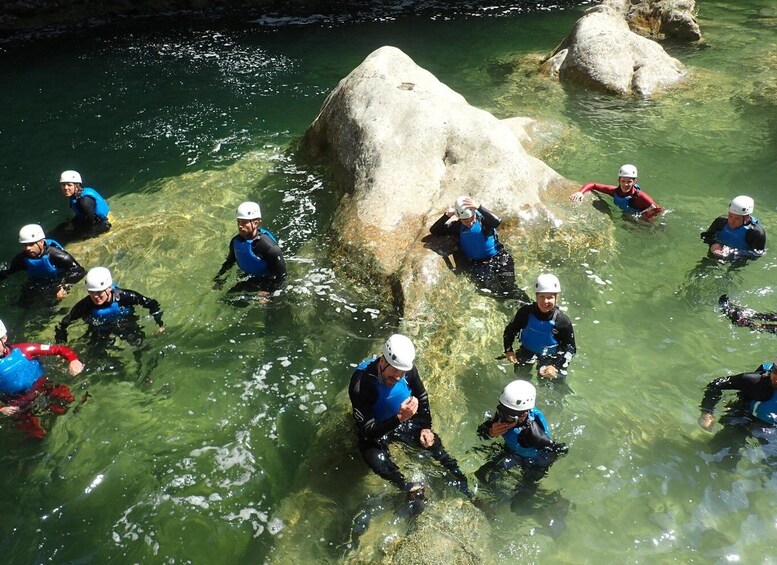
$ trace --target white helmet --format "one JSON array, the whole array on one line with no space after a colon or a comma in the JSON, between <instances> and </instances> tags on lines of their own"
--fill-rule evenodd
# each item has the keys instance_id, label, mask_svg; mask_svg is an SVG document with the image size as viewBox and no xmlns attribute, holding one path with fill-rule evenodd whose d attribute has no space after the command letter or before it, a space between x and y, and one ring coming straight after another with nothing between
<instances>
[{"instance_id":1,"label":"white helmet","mask_svg":"<svg viewBox=\"0 0 777 565\"><path fill-rule=\"evenodd\" d=\"M535 293L550 293L557 294L561 292L560 283L557 277L551 274L540 274L535 281Z\"/></svg>"},{"instance_id":2,"label":"white helmet","mask_svg":"<svg viewBox=\"0 0 777 565\"><path fill-rule=\"evenodd\" d=\"M399 370L404 371L411 371L415 357L415 347L409 338L400 334L394 334L388 338L382 348L382 354L390 365Z\"/></svg>"},{"instance_id":3,"label":"white helmet","mask_svg":"<svg viewBox=\"0 0 777 565\"><path fill-rule=\"evenodd\" d=\"M110 271L104 267L96 267L89 270L85 278L85 284L88 292L101 292L111 287L113 283Z\"/></svg>"},{"instance_id":4,"label":"white helmet","mask_svg":"<svg viewBox=\"0 0 777 565\"><path fill-rule=\"evenodd\" d=\"M237 209L236 215L236 219L244 220L248 220L261 219L261 212L259 204L250 201L248 202L244 202L239 205Z\"/></svg>"},{"instance_id":5,"label":"white helmet","mask_svg":"<svg viewBox=\"0 0 777 565\"><path fill-rule=\"evenodd\" d=\"M637 169L634 165L630 164L624 164L619 170L618 176L628 178L637 178Z\"/></svg>"},{"instance_id":6,"label":"white helmet","mask_svg":"<svg viewBox=\"0 0 777 565\"><path fill-rule=\"evenodd\" d=\"M36 224L29 224L22 227L19 233L19 243L25 244L38 242L46 238L44 232L40 226Z\"/></svg>"},{"instance_id":7,"label":"white helmet","mask_svg":"<svg viewBox=\"0 0 777 565\"><path fill-rule=\"evenodd\" d=\"M470 199L466 196L461 196L457 198L454 206L456 215L458 219L469 219L474 215L474 211L470 208L465 207L464 201Z\"/></svg>"},{"instance_id":8,"label":"white helmet","mask_svg":"<svg viewBox=\"0 0 777 565\"><path fill-rule=\"evenodd\" d=\"M7 329L1 319L0 322L0 339L1 339L6 336L7 336Z\"/></svg>"},{"instance_id":9,"label":"white helmet","mask_svg":"<svg viewBox=\"0 0 777 565\"><path fill-rule=\"evenodd\" d=\"M752 214L754 207L754 201L750 196L740 195L732 200L729 206L728 211L733 214L743 216L747 216Z\"/></svg>"},{"instance_id":10,"label":"white helmet","mask_svg":"<svg viewBox=\"0 0 777 565\"><path fill-rule=\"evenodd\" d=\"M62 171L60 178L60 183L76 183L81 184L82 180L81 175L77 172L73 170Z\"/></svg>"},{"instance_id":11,"label":"white helmet","mask_svg":"<svg viewBox=\"0 0 777 565\"><path fill-rule=\"evenodd\" d=\"M518 411L525 411L534 408L536 397L536 390L533 384L524 380L516 380L509 383L505 386L499 399L500 404L511 410Z\"/></svg>"}]
</instances>

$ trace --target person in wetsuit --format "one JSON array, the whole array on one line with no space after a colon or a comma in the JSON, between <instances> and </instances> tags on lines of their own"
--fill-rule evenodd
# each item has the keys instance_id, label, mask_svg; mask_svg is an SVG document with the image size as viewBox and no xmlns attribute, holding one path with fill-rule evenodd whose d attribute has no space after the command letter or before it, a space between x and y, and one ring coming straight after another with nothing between
<instances>
[{"instance_id":1,"label":"person in wetsuit","mask_svg":"<svg viewBox=\"0 0 777 565\"><path fill-rule=\"evenodd\" d=\"M665 210L655 202L637 183L637 170L635 166L630 164L625 164L620 169L618 175L618 186L595 183L588 183L584 185L577 191L570 195L570 201L580 204L584 199L586 193L592 191L600 192L612 197L615 205L625 213L637 216L640 220L651 221Z\"/></svg>"},{"instance_id":2,"label":"person in wetsuit","mask_svg":"<svg viewBox=\"0 0 777 565\"><path fill-rule=\"evenodd\" d=\"M719 378L714 380L707 385L701 404L701 413L698 422L703 429L710 430L716 422L714 411L716 405L721 398L723 390L736 390L740 401L744 404L746 413L751 417L768 424L777 424L777 359L772 363L763 363L754 372L744 373Z\"/></svg>"},{"instance_id":3,"label":"person in wetsuit","mask_svg":"<svg viewBox=\"0 0 777 565\"><path fill-rule=\"evenodd\" d=\"M467 269L478 287L499 296L516 298L522 301L529 302L528 296L520 289L516 287L514 261L510 254L499 240L497 230L502 220L482 205L478 206L468 197L461 195L430 228L430 234L437 236L453 235L457 238L460 249L468 261ZM457 220L447 223L455 213Z\"/></svg>"},{"instance_id":4,"label":"person in wetsuit","mask_svg":"<svg viewBox=\"0 0 777 565\"><path fill-rule=\"evenodd\" d=\"M766 245L766 232L757 219L751 215L754 209L754 200L748 196L740 195L733 199L729 206L727 215L721 216L714 220L707 231L701 233L701 238L709 247L710 256L720 259L757 258L764 254Z\"/></svg>"},{"instance_id":5,"label":"person in wetsuit","mask_svg":"<svg viewBox=\"0 0 777 565\"><path fill-rule=\"evenodd\" d=\"M466 477L460 470L456 461L446 452L438 435L432 431L432 416L427 392L414 364L415 348L410 339L400 334L393 334L382 347L382 355L362 362L353 373L349 387L349 395L358 438L358 448L365 462L377 474L408 494L410 501L423 499L424 488L422 484L408 482L391 458L388 447L390 443L397 441L413 447L424 449L450 473L457 488L467 496L472 497Z\"/></svg>"},{"instance_id":6,"label":"person in wetsuit","mask_svg":"<svg viewBox=\"0 0 777 565\"><path fill-rule=\"evenodd\" d=\"M16 427L24 432L30 437L42 439L46 433L35 412L48 411L56 415L64 414L74 399L68 385L51 385L44 375L44 370L37 357L55 355L61 357L68 362L68 371L71 376L78 375L85 368L71 348L59 345L43 345L28 343L7 345L8 337L6 326L0 320L0 405L0 414L12 419Z\"/></svg>"},{"instance_id":7,"label":"person in wetsuit","mask_svg":"<svg viewBox=\"0 0 777 565\"><path fill-rule=\"evenodd\" d=\"M76 303L56 328L56 341L64 344L67 340L67 327L77 320L86 320L90 327L90 334L95 337L111 334L115 334L127 340L133 345L139 345L143 340L143 334L137 323L137 317L134 312L134 306L141 306L147 309L157 324L159 334L165 330L162 318L163 311L156 300L146 297L135 291L120 288L114 284L109 269L102 267L95 267L86 274L85 283L89 295Z\"/></svg>"},{"instance_id":8,"label":"person in wetsuit","mask_svg":"<svg viewBox=\"0 0 777 565\"><path fill-rule=\"evenodd\" d=\"M725 314L735 326L747 327L755 331L760 331L772 333L777 333L777 312L758 312L752 309L736 305L731 303L728 295L724 294L719 299L719 304Z\"/></svg>"},{"instance_id":9,"label":"person in wetsuit","mask_svg":"<svg viewBox=\"0 0 777 565\"><path fill-rule=\"evenodd\" d=\"M280 287L286 276L286 266L282 251L278 244L275 236L268 230L261 227L261 211L259 205L254 202L243 202L238 208L236 214L237 225L239 233L232 238L229 245L229 254L214 279L214 287L218 289L222 287L227 272L237 263L241 270L251 277L250 281L259 282L262 289L260 293L263 297Z\"/></svg>"},{"instance_id":10,"label":"person in wetsuit","mask_svg":"<svg viewBox=\"0 0 777 565\"><path fill-rule=\"evenodd\" d=\"M565 378L569 362L576 352L576 344L572 323L568 316L557 307L557 302L560 291L560 284L558 278L551 274L540 274L535 281L535 302L520 307L512 320L505 328L503 336L504 349L507 360L517 366L533 362L536 358L539 377L550 379ZM521 345L516 353L513 348L517 336Z\"/></svg>"},{"instance_id":11,"label":"person in wetsuit","mask_svg":"<svg viewBox=\"0 0 777 565\"><path fill-rule=\"evenodd\" d=\"M494 482L505 471L520 466L522 470L523 487L534 488L560 454L568 453L567 444L554 442L550 436L550 428L543 413L535 407L536 390L533 384L523 380L515 380L505 386L499 400L495 415L484 422L477 429L478 436L486 440L501 436L504 442L504 450L491 458L474 473L478 479L486 484Z\"/></svg>"},{"instance_id":12,"label":"person in wetsuit","mask_svg":"<svg viewBox=\"0 0 777 565\"><path fill-rule=\"evenodd\" d=\"M54 230L60 239L89 238L108 231L111 226L109 219L110 208L106 200L94 188L82 186L82 177L78 172L71 170L61 172L60 181L60 188L63 194L68 198L69 204L74 216L71 220L60 225Z\"/></svg>"},{"instance_id":13,"label":"person in wetsuit","mask_svg":"<svg viewBox=\"0 0 777 565\"><path fill-rule=\"evenodd\" d=\"M0 271L0 282L9 275L25 270L33 284L25 293L35 290L55 290L55 296L57 300L62 300L67 296L70 286L82 279L86 271L70 254L65 251L59 243L51 239L47 239L41 226L33 223L22 227L19 233L19 242L24 250L13 258L7 268Z\"/></svg>"}]
</instances>

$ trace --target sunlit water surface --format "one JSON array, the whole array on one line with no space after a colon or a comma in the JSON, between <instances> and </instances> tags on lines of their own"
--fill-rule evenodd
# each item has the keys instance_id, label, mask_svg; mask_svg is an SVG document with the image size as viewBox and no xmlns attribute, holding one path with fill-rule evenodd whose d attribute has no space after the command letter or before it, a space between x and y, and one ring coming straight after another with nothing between
<instances>
[{"instance_id":1,"label":"sunlit water surface","mask_svg":"<svg viewBox=\"0 0 777 565\"><path fill-rule=\"evenodd\" d=\"M703 387L715 376L752 369L777 355L775 336L732 327L715 306L721 293L757 309L774 309L774 252L742 269L699 265L705 249L697 234L739 193L751 194L770 236L777 230L777 160L777 8L770 1L701 2L699 18L706 41L702 46L667 46L691 71L686 84L653 101L622 99L539 80L526 70L526 56L547 53L568 32L580 11L450 14L409 18L384 13L352 19L295 22L267 19L243 25L131 25L115 33L104 29L1 45L0 139L3 209L0 250L10 259L19 225L35 221L50 229L69 215L55 183L60 170L74 168L111 200L115 228L100 240L71 246L83 264L110 266L118 284L161 300L168 332L154 336L152 320L141 317L149 338L137 353L124 344L105 352L90 350L78 325L70 333L88 368L71 386L87 401L55 422L44 443L32 443L7 425L0 429L2 552L6 563L63 562L235 563L376 560L412 528L397 493L367 472L352 442L345 388L355 362L378 350L382 339L400 325L392 308L331 269L328 230L337 194L323 172L294 161L295 143L335 84L379 45L396 45L473 103L501 117L525 115L557 123L562 134L545 159L567 179L613 183L620 163L637 164L642 186L669 210L661 225L644 229L612 213L614 247L570 258L546 246L507 241L520 260L523 286L543 267L558 273L564 288L563 305L575 323L580 354L573 362L568 389L540 387L539 398L558 440L570 443L570 452L551 469L536 500L511 511L509 481L491 497L492 509L472 530L478 549L472 561L492 562L501 558L547 563L630 562L773 563L777 486L770 430L715 437L695 425ZM471 334L469 349L448 351L457 374L446 374L446 359L427 359L421 349L417 363L432 392L438 432L470 477L484 460L474 431L512 372L497 356L512 304L492 304L460 282L465 299L453 303L449 332ZM266 225L278 235L287 255L290 283L267 305L210 288L234 229L233 210L245 198L261 201ZM14 340L51 341L55 324L84 293L79 286L55 309L22 310L16 303L22 280L3 282L0 313ZM413 474L432 483L431 499L441 505L459 500L431 464L403 458ZM352 522L366 508L374 520L358 551L353 542ZM67 381L63 365L47 360L50 378ZM575 207L565 206L567 223L579 220ZM448 395L441 378L457 384Z\"/></svg>"}]
</instances>

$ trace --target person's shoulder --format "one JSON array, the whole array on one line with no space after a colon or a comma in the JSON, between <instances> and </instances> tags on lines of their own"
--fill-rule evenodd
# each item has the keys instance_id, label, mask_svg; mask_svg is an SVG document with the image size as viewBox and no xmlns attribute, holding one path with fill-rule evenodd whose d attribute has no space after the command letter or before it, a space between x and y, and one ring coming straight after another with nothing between
<instances>
[{"instance_id":1,"label":"person's shoulder","mask_svg":"<svg viewBox=\"0 0 777 565\"><path fill-rule=\"evenodd\" d=\"M556 320L557 322L561 321L569 323L571 326L571 318L562 310L557 306L555 308Z\"/></svg>"}]
</instances>

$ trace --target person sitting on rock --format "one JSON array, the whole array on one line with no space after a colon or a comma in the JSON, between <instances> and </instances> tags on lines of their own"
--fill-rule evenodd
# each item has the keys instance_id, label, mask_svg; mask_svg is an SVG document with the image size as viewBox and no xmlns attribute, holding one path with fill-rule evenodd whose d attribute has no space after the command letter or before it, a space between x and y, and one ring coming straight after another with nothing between
<instances>
[{"instance_id":1,"label":"person sitting on rock","mask_svg":"<svg viewBox=\"0 0 777 565\"><path fill-rule=\"evenodd\" d=\"M78 375L85 368L76 355L70 348L60 345L43 345L28 343L7 345L8 337L6 326L0 320L0 401L3 405L0 409L0 414L12 418L17 428L25 432L31 438L42 439L46 433L35 412L46 411L59 415L63 414L74 400L68 385L51 385L44 375L44 369L37 357L55 355L61 357L68 362L68 371L71 376Z\"/></svg>"},{"instance_id":2,"label":"person sitting on rock","mask_svg":"<svg viewBox=\"0 0 777 565\"><path fill-rule=\"evenodd\" d=\"M0 272L0 281L10 275L18 272L25 271L33 283L26 288L23 294L36 294L40 290L55 292L56 299L61 300L66 297L70 286L82 279L86 272L84 268L56 241L52 239L47 239L41 226L34 224L27 224L20 229L18 241L24 249L12 259L8 267Z\"/></svg>"},{"instance_id":3,"label":"person sitting on rock","mask_svg":"<svg viewBox=\"0 0 777 565\"><path fill-rule=\"evenodd\" d=\"M650 221L654 219L664 211L647 193L643 191L637 183L637 168L630 164L624 164L618 172L618 186L609 185L590 182L584 185L577 191L570 195L570 201L580 204L584 199L586 193L592 191L599 192L612 197L615 205L626 214L636 216L639 220Z\"/></svg>"},{"instance_id":4,"label":"person sitting on rock","mask_svg":"<svg viewBox=\"0 0 777 565\"><path fill-rule=\"evenodd\" d=\"M479 288L498 296L515 298L524 302L530 302L524 291L516 287L514 261L510 254L499 240L497 230L502 220L482 205L478 206L468 196L460 196L430 228L430 233L437 236L452 235L457 237L460 249L469 262L468 269ZM447 223L454 214L458 217L455 221Z\"/></svg>"},{"instance_id":5,"label":"person sitting on rock","mask_svg":"<svg viewBox=\"0 0 777 565\"><path fill-rule=\"evenodd\" d=\"M365 361L358 365L351 378L349 392L358 439L358 447L365 462L375 473L407 494L413 511L419 512L422 508L424 484L408 482L392 460L388 448L390 443L397 441L426 451L447 470L453 478L458 489L469 497L473 496L469 489L467 479L460 470L456 461L446 451L438 435L432 431L432 416L427 392L415 366L415 347L409 338L400 334L394 334L387 339L382 348L382 355Z\"/></svg>"},{"instance_id":6,"label":"person sitting on rock","mask_svg":"<svg viewBox=\"0 0 777 565\"><path fill-rule=\"evenodd\" d=\"M728 214L715 219L707 230L701 233L701 238L709 247L709 253L712 257L720 259L757 258L764 254L766 245L766 232L757 219L751 215L754 209L754 201L750 196L740 195L733 199L728 208Z\"/></svg>"}]
</instances>

